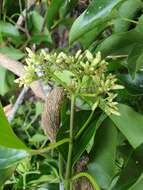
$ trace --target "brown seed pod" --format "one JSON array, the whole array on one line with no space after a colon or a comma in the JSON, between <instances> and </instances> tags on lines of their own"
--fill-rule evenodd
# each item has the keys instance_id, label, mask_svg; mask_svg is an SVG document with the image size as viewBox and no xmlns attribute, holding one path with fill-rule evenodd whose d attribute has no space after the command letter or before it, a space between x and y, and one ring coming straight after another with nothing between
<instances>
[{"instance_id":1,"label":"brown seed pod","mask_svg":"<svg viewBox=\"0 0 143 190\"><path fill-rule=\"evenodd\" d=\"M63 100L65 93L64 94L64 89L61 87L56 87L50 92L46 99L43 111L42 116L41 124L44 131L48 136L51 142L54 142L56 139L56 135L58 127L59 129L60 123L60 112L61 104Z\"/></svg>"}]
</instances>

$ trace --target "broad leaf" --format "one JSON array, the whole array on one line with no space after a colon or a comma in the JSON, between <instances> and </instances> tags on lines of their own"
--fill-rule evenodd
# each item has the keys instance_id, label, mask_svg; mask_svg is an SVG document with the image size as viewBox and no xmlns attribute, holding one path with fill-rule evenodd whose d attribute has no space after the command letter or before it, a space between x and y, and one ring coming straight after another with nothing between
<instances>
[{"instance_id":1,"label":"broad leaf","mask_svg":"<svg viewBox=\"0 0 143 190\"><path fill-rule=\"evenodd\" d=\"M131 50L134 44L143 40L143 33L141 33L135 29L132 29L132 30L125 32L118 33L114 34L107 38L97 47L96 51L101 51L103 56L104 57L108 55L117 54L128 54Z\"/></svg>"},{"instance_id":2,"label":"broad leaf","mask_svg":"<svg viewBox=\"0 0 143 190\"><path fill-rule=\"evenodd\" d=\"M101 126L99 130L96 134L95 139L95 144L90 155L90 159L91 159L90 163L88 165L88 171L97 181L103 189L107 189L115 173L115 165L117 138L117 130L112 122L108 119L106 119L102 126Z\"/></svg>"},{"instance_id":3,"label":"broad leaf","mask_svg":"<svg viewBox=\"0 0 143 190\"><path fill-rule=\"evenodd\" d=\"M122 32L113 34L109 37L104 40L96 49L96 51L101 51L103 56L103 57L108 55L117 54L128 54L132 49L134 44L139 43L143 40L142 25L143 21L143 17L141 16L139 20L138 24L135 28L131 30L126 32Z\"/></svg>"},{"instance_id":4,"label":"broad leaf","mask_svg":"<svg viewBox=\"0 0 143 190\"><path fill-rule=\"evenodd\" d=\"M78 139L74 141L74 146L72 160L72 164L74 165L75 163L80 157L84 151L85 151L88 144L93 136L94 134L95 136L96 127L100 127L96 125L97 119L99 117L98 115L94 115L91 121L88 126ZM77 133L77 131L81 128L88 118L90 113L90 111L78 111L80 112L76 112L75 116L74 125L74 137ZM62 126L59 130L57 136L57 141L58 141L64 138L68 138L69 136L69 116L66 116L66 120L65 117ZM68 143L65 144L58 148L62 154L65 161L66 161L68 152Z\"/></svg>"},{"instance_id":5,"label":"broad leaf","mask_svg":"<svg viewBox=\"0 0 143 190\"><path fill-rule=\"evenodd\" d=\"M130 188L128 189L131 190L142 190L143 186L143 176L141 174L141 176L137 182Z\"/></svg>"},{"instance_id":6,"label":"broad leaf","mask_svg":"<svg viewBox=\"0 0 143 190\"><path fill-rule=\"evenodd\" d=\"M10 167L18 163L22 159L27 157L30 156L28 152L23 150L18 150L9 148L1 147L0 148L0 170L3 169L9 168Z\"/></svg>"},{"instance_id":7,"label":"broad leaf","mask_svg":"<svg viewBox=\"0 0 143 190\"><path fill-rule=\"evenodd\" d=\"M4 96L4 95L12 89L13 89L14 85L14 81L15 77L14 77L13 73L12 73L3 67L0 66L0 95Z\"/></svg>"},{"instance_id":8,"label":"broad leaf","mask_svg":"<svg viewBox=\"0 0 143 190\"><path fill-rule=\"evenodd\" d=\"M36 42L47 42L51 43L52 41L51 36L46 26L45 27L43 32L41 32L42 30L43 24L44 22L44 18L36 11L32 11L31 13L30 11L29 20L29 27L33 27L31 28L32 36L32 40ZM37 39L34 38L38 37L37 38Z\"/></svg>"},{"instance_id":9,"label":"broad leaf","mask_svg":"<svg viewBox=\"0 0 143 190\"><path fill-rule=\"evenodd\" d=\"M6 118L6 117L2 108L2 106L0 103L0 172L3 172L1 173L0 174L0 183L2 184L11 174L13 170L13 168L17 163L23 159L28 156L30 156L30 154L28 151L28 149L23 143L14 133Z\"/></svg>"},{"instance_id":10,"label":"broad leaf","mask_svg":"<svg viewBox=\"0 0 143 190\"><path fill-rule=\"evenodd\" d=\"M97 120L97 116L94 116L94 119L89 125L80 137L76 140L74 145L73 156L72 161L73 165L76 163L82 154L86 149L86 148L88 145L90 141L95 134L97 125L96 126Z\"/></svg>"},{"instance_id":11,"label":"broad leaf","mask_svg":"<svg viewBox=\"0 0 143 190\"><path fill-rule=\"evenodd\" d=\"M12 174L15 169L14 165L13 167L11 167L4 169L0 169L0 188L2 186L7 179L9 179L9 178Z\"/></svg>"},{"instance_id":12,"label":"broad leaf","mask_svg":"<svg viewBox=\"0 0 143 190\"><path fill-rule=\"evenodd\" d=\"M18 49L16 49L12 47L6 47L8 46L4 47L1 47L0 49L0 53L2 53L6 55L15 60L19 60L23 58L25 54L20 50Z\"/></svg>"},{"instance_id":13,"label":"broad leaf","mask_svg":"<svg viewBox=\"0 0 143 190\"><path fill-rule=\"evenodd\" d=\"M128 21L130 20L127 19L134 19L134 18L137 14L142 8L143 6L143 2L140 1L142 0L128 0L124 2L120 7L118 11L118 15L116 20L114 22L114 32L123 32L127 31L132 23Z\"/></svg>"},{"instance_id":14,"label":"broad leaf","mask_svg":"<svg viewBox=\"0 0 143 190\"><path fill-rule=\"evenodd\" d=\"M106 23L103 25L104 24L98 25L99 26L92 29L92 30L88 32L88 31L83 35L79 39L80 44L84 47L84 49L88 48L94 41L97 37L97 36L110 24Z\"/></svg>"},{"instance_id":15,"label":"broad leaf","mask_svg":"<svg viewBox=\"0 0 143 190\"><path fill-rule=\"evenodd\" d=\"M138 70L143 66L142 57L143 59L143 44L141 43L137 43L139 44L135 44L133 47L133 48L129 54L127 62L128 62L127 67L128 65L129 72L134 80L135 76L135 75Z\"/></svg>"},{"instance_id":16,"label":"broad leaf","mask_svg":"<svg viewBox=\"0 0 143 190\"><path fill-rule=\"evenodd\" d=\"M131 154L127 163L126 164L125 168L122 169L124 170L122 170L118 180L114 187L113 186L112 190L126 190L132 186L139 178L141 174L143 171L143 144L141 145Z\"/></svg>"},{"instance_id":17,"label":"broad leaf","mask_svg":"<svg viewBox=\"0 0 143 190\"><path fill-rule=\"evenodd\" d=\"M132 77L128 74L123 74L119 75L119 79L121 80L123 84L126 88L129 93L133 95L142 95L143 93L143 74L141 71L139 74L138 72L133 80Z\"/></svg>"},{"instance_id":18,"label":"broad leaf","mask_svg":"<svg viewBox=\"0 0 143 190\"><path fill-rule=\"evenodd\" d=\"M59 10L62 5L63 5L64 1L62 0L52 0L48 8L47 17L47 25L49 29L53 24L55 19L55 17L56 17Z\"/></svg>"},{"instance_id":19,"label":"broad leaf","mask_svg":"<svg viewBox=\"0 0 143 190\"><path fill-rule=\"evenodd\" d=\"M17 27L11 24L11 23L0 21L0 33L5 37L11 37L12 41L17 42L15 43L21 42L21 37L19 32L17 28L15 28Z\"/></svg>"},{"instance_id":20,"label":"broad leaf","mask_svg":"<svg viewBox=\"0 0 143 190\"><path fill-rule=\"evenodd\" d=\"M122 104L119 104L119 111L121 115L120 116L110 115L111 120L114 122L117 127L122 133L133 147L136 148L143 143L143 137L142 139L143 133L143 115L140 114L135 111L130 107L126 105Z\"/></svg>"},{"instance_id":21,"label":"broad leaf","mask_svg":"<svg viewBox=\"0 0 143 190\"><path fill-rule=\"evenodd\" d=\"M21 140L16 136L7 120L7 119L2 108L2 106L0 103L0 146L3 146L8 148L21 149L27 149L27 148Z\"/></svg>"},{"instance_id":22,"label":"broad leaf","mask_svg":"<svg viewBox=\"0 0 143 190\"><path fill-rule=\"evenodd\" d=\"M65 2L61 8L60 9L60 15L63 19L65 17L68 12L69 14L70 9L71 10L77 5L78 1L79 0L65 0Z\"/></svg>"},{"instance_id":23,"label":"broad leaf","mask_svg":"<svg viewBox=\"0 0 143 190\"><path fill-rule=\"evenodd\" d=\"M69 39L70 43L72 43L77 40L83 35L87 32L89 32L96 27L98 27L99 24L100 26L102 22L103 26L107 21L111 19L111 15L113 8L115 8L118 3L122 1L123 0L92 0L91 4L89 6L86 11L85 11L77 18L72 27L70 33Z\"/></svg>"}]
</instances>

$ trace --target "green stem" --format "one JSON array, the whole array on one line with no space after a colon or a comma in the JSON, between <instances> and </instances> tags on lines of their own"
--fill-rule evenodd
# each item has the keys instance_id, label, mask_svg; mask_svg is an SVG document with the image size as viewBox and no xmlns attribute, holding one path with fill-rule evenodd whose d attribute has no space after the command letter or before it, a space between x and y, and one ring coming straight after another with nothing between
<instances>
[{"instance_id":1,"label":"green stem","mask_svg":"<svg viewBox=\"0 0 143 190\"><path fill-rule=\"evenodd\" d=\"M75 139L77 139L85 129L89 124L94 114L95 109L94 111L93 109L87 120L82 127L78 132L76 135Z\"/></svg>"},{"instance_id":2,"label":"green stem","mask_svg":"<svg viewBox=\"0 0 143 190\"><path fill-rule=\"evenodd\" d=\"M84 177L88 178L88 179L92 185L95 190L101 190L99 186L96 182L92 176L85 172L82 172L78 174L73 177L72 180L73 181L77 180L79 178Z\"/></svg>"},{"instance_id":3,"label":"green stem","mask_svg":"<svg viewBox=\"0 0 143 190\"><path fill-rule=\"evenodd\" d=\"M60 152L59 154L59 164L58 162L59 168L59 174L61 181L63 179L62 170L62 156Z\"/></svg>"},{"instance_id":4,"label":"green stem","mask_svg":"<svg viewBox=\"0 0 143 190\"><path fill-rule=\"evenodd\" d=\"M59 141L55 143L51 143L48 145L49 146L43 149L31 150L28 151L33 155L35 155L47 153L49 151L58 147L59 146L60 146L65 143L69 142L69 138L65 138L65 139Z\"/></svg>"},{"instance_id":5,"label":"green stem","mask_svg":"<svg viewBox=\"0 0 143 190\"><path fill-rule=\"evenodd\" d=\"M68 156L66 170L66 174L65 178L66 182L65 186L66 190L68 190L72 189L72 182L70 180L71 175L72 171L71 161L72 159L73 141L73 134L74 118L74 109L75 99L75 95L72 95L71 100L71 107L70 122L70 133L69 137L70 135L69 146Z\"/></svg>"}]
</instances>

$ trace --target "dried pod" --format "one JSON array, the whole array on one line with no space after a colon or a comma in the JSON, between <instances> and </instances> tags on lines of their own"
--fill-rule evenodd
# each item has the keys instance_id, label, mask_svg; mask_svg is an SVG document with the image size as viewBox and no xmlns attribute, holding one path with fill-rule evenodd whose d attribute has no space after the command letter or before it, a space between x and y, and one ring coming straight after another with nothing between
<instances>
[{"instance_id":1,"label":"dried pod","mask_svg":"<svg viewBox=\"0 0 143 190\"><path fill-rule=\"evenodd\" d=\"M64 89L61 87L56 87L50 92L46 99L42 115L42 119L41 124L44 131L48 136L51 142L54 142L56 139L56 135L58 127L59 129L60 123L60 112L61 104L63 100L64 94Z\"/></svg>"}]
</instances>

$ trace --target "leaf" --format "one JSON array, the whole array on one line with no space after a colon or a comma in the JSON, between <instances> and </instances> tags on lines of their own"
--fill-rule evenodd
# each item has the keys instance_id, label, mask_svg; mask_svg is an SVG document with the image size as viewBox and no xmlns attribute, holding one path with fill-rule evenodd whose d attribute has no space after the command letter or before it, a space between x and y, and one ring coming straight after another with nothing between
<instances>
[{"instance_id":1,"label":"leaf","mask_svg":"<svg viewBox=\"0 0 143 190\"><path fill-rule=\"evenodd\" d=\"M2 186L7 179L9 179L9 178L12 174L15 169L14 165L13 167L10 167L5 169L1 169L0 172L0 188Z\"/></svg>"},{"instance_id":2,"label":"leaf","mask_svg":"<svg viewBox=\"0 0 143 190\"><path fill-rule=\"evenodd\" d=\"M107 189L115 173L115 165L117 138L117 131L113 123L108 119L106 119L102 126L101 126L99 130L96 134L95 139L95 144L91 152L90 157L91 160L89 164L88 165L88 172L96 179L98 183L103 189Z\"/></svg>"},{"instance_id":3,"label":"leaf","mask_svg":"<svg viewBox=\"0 0 143 190\"><path fill-rule=\"evenodd\" d=\"M130 19L132 20L142 8L143 7L143 3L139 0L128 0L124 2L120 7L118 11L118 15L119 15L115 21L114 22L114 30L115 34L117 32L123 32L127 31L132 23L129 21L125 19Z\"/></svg>"},{"instance_id":4,"label":"leaf","mask_svg":"<svg viewBox=\"0 0 143 190\"><path fill-rule=\"evenodd\" d=\"M97 26L99 27L97 27L93 28L91 31L87 32L83 35L79 39L80 44L84 47L84 49L88 48L94 41L97 37L108 25L108 23L103 24Z\"/></svg>"},{"instance_id":5,"label":"leaf","mask_svg":"<svg viewBox=\"0 0 143 190\"><path fill-rule=\"evenodd\" d=\"M0 146L3 146L9 148L20 149L24 149L28 150L28 149L22 141L16 136L7 120L6 116L5 116L1 103L0 105Z\"/></svg>"},{"instance_id":6,"label":"leaf","mask_svg":"<svg viewBox=\"0 0 143 190\"><path fill-rule=\"evenodd\" d=\"M73 146L74 146L73 154L72 159L72 164L73 166L80 157L84 151L85 151L88 144L93 136L94 134L95 136L96 127L100 127L96 125L97 119L99 116L96 114L95 114L92 119L88 126L79 138L76 140L75 141ZM76 111L74 122L74 136L76 135L78 130L81 128L88 118L90 113L90 111L78 111L77 113ZM68 138L69 136L69 116L65 116L63 123L58 132L57 137L57 141L58 141L64 138ZM67 160L68 148L68 143L66 143L59 148L59 149L65 161Z\"/></svg>"},{"instance_id":7,"label":"leaf","mask_svg":"<svg viewBox=\"0 0 143 190\"><path fill-rule=\"evenodd\" d=\"M125 190L131 187L138 179L143 171L143 144L140 145L140 146L135 149L129 158L129 159L126 165L122 170L118 180L114 187L113 186L112 190Z\"/></svg>"},{"instance_id":8,"label":"leaf","mask_svg":"<svg viewBox=\"0 0 143 190\"><path fill-rule=\"evenodd\" d=\"M135 43L140 43L143 39L143 35L142 31L140 27L142 26L143 19L142 15L139 20L139 24L135 28L131 30L126 32L122 32L114 34L113 34L109 37L104 40L98 47L97 45L96 51L100 51L102 52L102 56L105 57L108 55L117 54L128 54L132 49L133 45L137 44Z\"/></svg>"},{"instance_id":9,"label":"leaf","mask_svg":"<svg viewBox=\"0 0 143 190\"><path fill-rule=\"evenodd\" d=\"M42 43L46 43L51 44L52 43L51 36L49 40L49 37L47 35L41 34L36 34L31 37L31 42L34 43L38 44Z\"/></svg>"},{"instance_id":10,"label":"leaf","mask_svg":"<svg viewBox=\"0 0 143 190\"><path fill-rule=\"evenodd\" d=\"M123 84L126 88L129 93L133 95L142 95L143 93L143 84L142 86L143 82L143 74L141 71L140 73L136 73L136 75L134 79L132 79L132 77L128 74L122 74L118 75L119 79L121 80Z\"/></svg>"},{"instance_id":11,"label":"leaf","mask_svg":"<svg viewBox=\"0 0 143 190\"><path fill-rule=\"evenodd\" d=\"M14 86L14 81L15 77L14 76L12 72L11 74L11 72L7 70L3 67L0 66L0 95L4 96L5 94L11 90Z\"/></svg>"},{"instance_id":12,"label":"leaf","mask_svg":"<svg viewBox=\"0 0 143 190\"><path fill-rule=\"evenodd\" d=\"M128 54L134 44L143 40L143 33L141 33L134 29L132 29L131 31L114 34L107 38L97 47L96 51L101 51L103 57L106 57L107 55L118 54Z\"/></svg>"},{"instance_id":13,"label":"leaf","mask_svg":"<svg viewBox=\"0 0 143 190\"><path fill-rule=\"evenodd\" d=\"M126 105L122 104L119 104L119 113L121 114L120 116L110 115L111 120L114 122L117 127L126 138L133 147L136 148L143 143L143 137L142 139L143 131L143 116L135 111L130 107Z\"/></svg>"},{"instance_id":14,"label":"leaf","mask_svg":"<svg viewBox=\"0 0 143 190\"><path fill-rule=\"evenodd\" d=\"M2 183L11 175L13 168L18 162L27 157L31 155L30 154L28 151L29 150L23 143L14 133L6 118L6 117L2 108L2 106L0 103L0 171L3 173L0 173L1 177L1 181L0 182Z\"/></svg>"},{"instance_id":15,"label":"leaf","mask_svg":"<svg viewBox=\"0 0 143 190\"><path fill-rule=\"evenodd\" d=\"M47 17L46 21L47 19L47 25L49 29L53 24L59 10L62 5L63 5L64 1L62 0L52 0L48 8Z\"/></svg>"},{"instance_id":16,"label":"leaf","mask_svg":"<svg viewBox=\"0 0 143 190\"><path fill-rule=\"evenodd\" d=\"M59 184L52 183L50 184L45 184L39 187L35 188L35 190L59 190Z\"/></svg>"},{"instance_id":17,"label":"leaf","mask_svg":"<svg viewBox=\"0 0 143 190\"><path fill-rule=\"evenodd\" d=\"M36 143L43 142L41 141L47 140L47 137L46 136L39 133L38 133L34 135L30 138L29 137L29 142Z\"/></svg>"},{"instance_id":18,"label":"leaf","mask_svg":"<svg viewBox=\"0 0 143 190\"><path fill-rule=\"evenodd\" d=\"M77 5L78 1L79 0L66 0L62 7L60 9L60 17L63 18L67 15L65 14L68 14L70 11L71 10Z\"/></svg>"},{"instance_id":19,"label":"leaf","mask_svg":"<svg viewBox=\"0 0 143 190\"><path fill-rule=\"evenodd\" d=\"M135 77L136 72L141 68L139 67L143 66L142 57L143 59L143 45L142 43L138 43L134 45L130 53L129 54L127 61L127 66L129 70L129 72L133 79L135 78Z\"/></svg>"},{"instance_id":20,"label":"leaf","mask_svg":"<svg viewBox=\"0 0 143 190\"><path fill-rule=\"evenodd\" d=\"M17 27L11 24L11 23L0 21L0 33L5 37L12 37L12 40L15 42L21 42L21 37L19 32L17 28L15 28Z\"/></svg>"},{"instance_id":21,"label":"leaf","mask_svg":"<svg viewBox=\"0 0 143 190\"><path fill-rule=\"evenodd\" d=\"M35 42L40 43L41 41L43 42L47 42L52 43L51 35L50 34L47 28L48 27L45 27L43 32L40 31L42 31L42 27L44 22L44 18L36 11L31 11L29 17L29 23L30 27L32 27L31 31L33 36L32 39L33 43L35 40ZM37 40L36 38L37 36Z\"/></svg>"},{"instance_id":22,"label":"leaf","mask_svg":"<svg viewBox=\"0 0 143 190\"><path fill-rule=\"evenodd\" d=\"M12 59L17 60L19 60L23 58L25 54L20 50L18 49L16 49L12 47L6 47L8 46L4 47L1 47L0 49L0 53L2 53L6 55Z\"/></svg>"},{"instance_id":23,"label":"leaf","mask_svg":"<svg viewBox=\"0 0 143 190\"><path fill-rule=\"evenodd\" d=\"M72 162L73 166L76 163L82 154L86 149L86 148L93 136L94 134L95 136L97 119L94 119L88 126L80 137L75 141L73 153ZM97 118L97 116L95 116L93 117Z\"/></svg>"},{"instance_id":24,"label":"leaf","mask_svg":"<svg viewBox=\"0 0 143 190\"><path fill-rule=\"evenodd\" d=\"M9 168L10 167L16 164L23 159L31 155L26 151L22 150L11 149L11 148L0 147L0 170L3 169Z\"/></svg>"},{"instance_id":25,"label":"leaf","mask_svg":"<svg viewBox=\"0 0 143 190\"><path fill-rule=\"evenodd\" d=\"M142 190L143 184L143 179L142 174L141 176L137 182L130 188L128 189L131 190Z\"/></svg>"},{"instance_id":26,"label":"leaf","mask_svg":"<svg viewBox=\"0 0 143 190\"><path fill-rule=\"evenodd\" d=\"M123 0L103 0L97 1L99 0L92 0L91 4L89 6L86 11L83 12L76 20L73 24L71 30L70 29L69 39L70 43L72 43L80 38L81 38L81 36L90 31L99 25L101 25L102 22L103 26L107 21L111 19L112 11L117 5L117 4L121 2Z\"/></svg>"}]
</instances>

